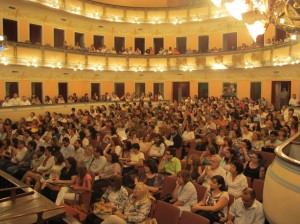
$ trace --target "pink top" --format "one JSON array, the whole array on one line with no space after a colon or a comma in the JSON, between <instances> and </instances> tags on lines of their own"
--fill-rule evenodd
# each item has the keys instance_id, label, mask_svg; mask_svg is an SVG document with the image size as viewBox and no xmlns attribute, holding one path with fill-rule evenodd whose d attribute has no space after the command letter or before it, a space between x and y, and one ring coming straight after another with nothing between
<instances>
[{"instance_id":1,"label":"pink top","mask_svg":"<svg viewBox=\"0 0 300 224\"><path fill-rule=\"evenodd\" d=\"M80 178L78 175L75 181L74 187L79 187L88 188L88 182L92 183L90 182L92 182L92 178L90 174L88 172L84 177L84 179L82 185L80 185Z\"/></svg>"}]
</instances>

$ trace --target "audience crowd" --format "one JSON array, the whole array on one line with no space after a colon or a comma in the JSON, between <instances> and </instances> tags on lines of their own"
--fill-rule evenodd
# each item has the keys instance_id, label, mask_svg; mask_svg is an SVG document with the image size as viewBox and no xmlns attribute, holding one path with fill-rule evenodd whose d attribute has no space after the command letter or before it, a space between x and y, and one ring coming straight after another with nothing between
<instances>
[{"instance_id":1,"label":"audience crowd","mask_svg":"<svg viewBox=\"0 0 300 224\"><path fill-rule=\"evenodd\" d=\"M155 107L140 100L136 103L127 103L121 106L117 101L106 107L105 105L76 110L73 108L67 115L58 112L39 114L33 112L14 122L10 118L0 119L0 168L26 183L59 205L65 201L76 198L73 189L93 192L92 203L100 200L104 203L111 201L110 205L116 212L103 223L123 223L141 222L148 216L153 198L158 198L165 176L177 177L176 186L168 201L181 210L195 212L210 219L211 223L228 220L229 223L264 223L263 205L255 199L255 193L248 185L247 179L264 179L266 168L266 161L261 155L261 151L274 152L275 148L289 137L295 135L299 130L299 116L294 116L294 109L283 106L279 111L263 99L255 101L247 98L240 99L236 98L209 97L205 99L198 99L196 95L180 102L162 102ZM197 195L194 183L200 184L208 189L205 196L201 201L197 201ZM232 206L228 210L229 194L236 199ZM247 220L249 208L254 208L251 222ZM123 186L136 190L129 197ZM10 102L15 105L20 101L17 95ZM203 155L189 154L191 148Z\"/></svg>"}]
</instances>

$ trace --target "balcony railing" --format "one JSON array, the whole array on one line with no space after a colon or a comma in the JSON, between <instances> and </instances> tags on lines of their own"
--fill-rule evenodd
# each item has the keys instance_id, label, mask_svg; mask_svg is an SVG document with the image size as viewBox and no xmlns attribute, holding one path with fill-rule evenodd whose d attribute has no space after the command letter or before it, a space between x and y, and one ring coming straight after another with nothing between
<instances>
[{"instance_id":1,"label":"balcony railing","mask_svg":"<svg viewBox=\"0 0 300 224\"><path fill-rule=\"evenodd\" d=\"M269 66L278 66L290 64L292 65L300 62L298 53L300 49L300 42L297 40L281 44L260 48L222 52L215 52L200 54L161 55L131 55L103 54L95 52L68 50L67 49L21 43L9 43L9 49L2 52L0 63L5 64L21 65L26 66L74 69L75 71L80 70L103 71L126 71L139 72L150 71L154 72L175 71L191 71L209 69L224 69L249 68Z\"/></svg>"}]
</instances>

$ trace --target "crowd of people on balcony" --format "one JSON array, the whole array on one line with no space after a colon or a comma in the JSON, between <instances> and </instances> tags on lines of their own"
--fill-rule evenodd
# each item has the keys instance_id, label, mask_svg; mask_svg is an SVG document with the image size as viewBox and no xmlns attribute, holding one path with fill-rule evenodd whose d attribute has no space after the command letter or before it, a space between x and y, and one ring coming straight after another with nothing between
<instances>
[{"instance_id":1,"label":"crowd of people on balcony","mask_svg":"<svg viewBox=\"0 0 300 224\"><path fill-rule=\"evenodd\" d=\"M93 198L103 200L121 199L114 205L118 213L107 220L142 222L149 212L150 206L148 199L156 196L162 186L165 176L177 177L176 186L168 201L183 211L191 211L208 218L211 222L228 220L231 224L234 216L237 220L244 220L248 213L247 209L241 211L238 203L243 203L246 208L259 209L249 223L264 223L262 204L255 199L255 193L247 184L246 176L252 180L265 178L266 162L262 157L261 151L273 152L275 148L289 137L295 135L299 130L300 115L296 116L293 108L287 109L286 105L277 110L263 99L256 101L246 98L241 99L235 98L209 97L203 100L195 96L179 102L163 102L155 106L141 102L124 104L122 108L118 103L107 106L73 109L67 115L58 112L39 114L33 112L17 121L12 121L9 117L0 119L0 168L29 184L33 184L35 189L60 205L65 200L74 198L70 185L75 189L93 191ZM195 187L192 183L202 184L208 189L205 198L197 200ZM122 177L125 187L137 189L144 194L137 194L128 198L122 187ZM193 142L195 151L203 151L202 156L188 154ZM229 194L237 199L228 213ZM132 203L143 203L141 211L131 204L132 200L143 200ZM98 176L98 182L91 186L93 175ZM181 154L177 156L178 148L182 149ZM138 168L143 168L143 172L139 172ZM92 177L87 170L93 172ZM107 194L115 195L110 198ZM137 175L133 180L132 175ZM13 101L19 101L14 97Z\"/></svg>"},{"instance_id":2,"label":"crowd of people on balcony","mask_svg":"<svg viewBox=\"0 0 300 224\"><path fill-rule=\"evenodd\" d=\"M132 47L127 48L123 46L118 52L115 47L107 48L105 44L96 48L93 43L90 47L86 47L85 44L76 42L74 46L70 45L69 46L65 40L64 48L70 50L76 50L86 52L94 52L104 54L108 54L131 55L167 55L196 54L207 53L222 52L224 49L215 47L209 49L205 52L189 48L184 51L186 52L181 52L176 48L170 47L166 49L161 48L156 53L152 47L147 48L144 52L138 48L135 49ZM265 42L253 42L250 46L244 43L240 46L233 46L227 51L244 50L249 50L263 47L264 46L268 46L286 43L290 41L290 35L286 33L286 37L283 39L276 39L275 37L271 38L267 38Z\"/></svg>"},{"instance_id":3,"label":"crowd of people on balcony","mask_svg":"<svg viewBox=\"0 0 300 224\"><path fill-rule=\"evenodd\" d=\"M159 93L153 95L152 92L142 93L139 97L135 92L131 93L128 92L121 97L118 97L114 91L110 94L106 92L105 94L100 97L95 93L90 97L86 92L83 97L79 97L75 92L66 99L61 95L59 95L53 100L47 95L42 103L38 96L34 95L33 94L30 98L22 95L22 99L18 97L18 93L14 93L12 98L6 96L2 104L2 107L17 106L28 106L32 105L51 104L62 104L69 103L90 102L107 101L107 102L111 101L115 102L124 101L160 101L164 100L163 96Z\"/></svg>"}]
</instances>

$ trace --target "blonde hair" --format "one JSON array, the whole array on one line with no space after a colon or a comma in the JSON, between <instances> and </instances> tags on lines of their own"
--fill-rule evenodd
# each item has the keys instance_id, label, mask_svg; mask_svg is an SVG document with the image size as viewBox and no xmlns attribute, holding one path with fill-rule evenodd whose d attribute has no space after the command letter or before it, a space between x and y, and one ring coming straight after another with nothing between
<instances>
[{"instance_id":1,"label":"blonde hair","mask_svg":"<svg viewBox=\"0 0 300 224\"><path fill-rule=\"evenodd\" d=\"M148 200L155 201L155 199L149 191L148 187L144 183L140 182L136 184L134 189L140 191L139 200L143 201L144 200Z\"/></svg>"}]
</instances>

